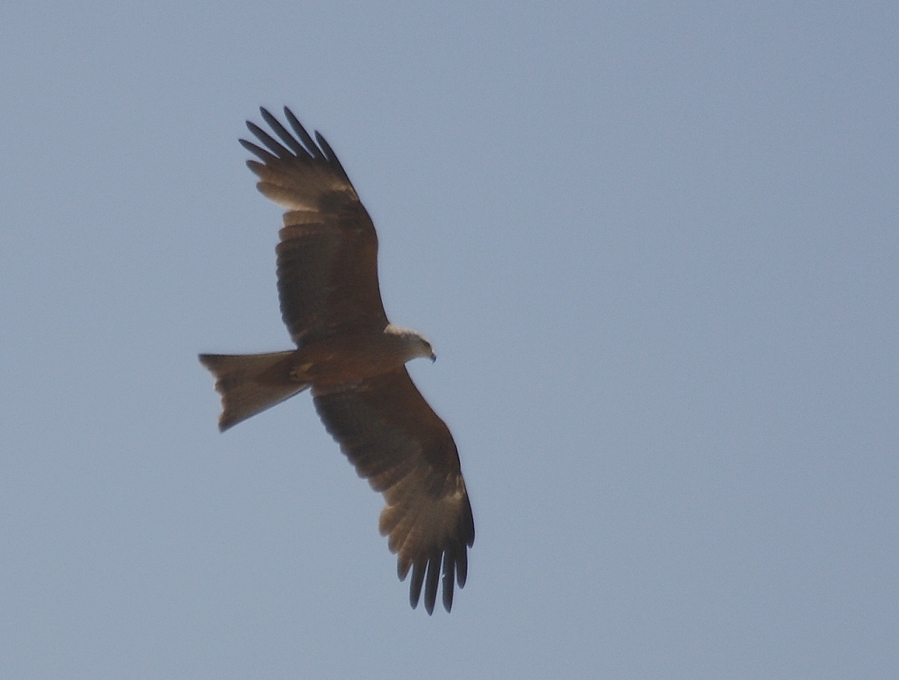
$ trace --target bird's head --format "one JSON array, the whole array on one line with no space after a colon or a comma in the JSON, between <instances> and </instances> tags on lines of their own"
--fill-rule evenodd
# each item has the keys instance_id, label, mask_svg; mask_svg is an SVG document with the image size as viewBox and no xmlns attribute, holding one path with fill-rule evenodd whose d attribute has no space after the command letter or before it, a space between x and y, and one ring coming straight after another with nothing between
<instances>
[{"instance_id":1,"label":"bird's head","mask_svg":"<svg viewBox=\"0 0 899 680\"><path fill-rule=\"evenodd\" d=\"M430 358L432 362L436 361L436 355L430 343L424 336L417 332L412 330L389 325L385 330L386 334L393 335L400 339L407 352L407 361L417 357Z\"/></svg>"}]
</instances>

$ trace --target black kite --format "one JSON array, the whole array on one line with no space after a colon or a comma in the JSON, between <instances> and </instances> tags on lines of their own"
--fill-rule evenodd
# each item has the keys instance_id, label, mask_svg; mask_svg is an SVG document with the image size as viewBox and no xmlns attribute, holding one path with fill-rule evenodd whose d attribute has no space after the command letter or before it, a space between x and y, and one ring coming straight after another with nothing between
<instances>
[{"instance_id":1,"label":"black kite","mask_svg":"<svg viewBox=\"0 0 899 680\"><path fill-rule=\"evenodd\" d=\"M386 500L378 525L392 552L398 554L398 574L402 581L412 568L410 602L416 607L424 585L425 609L432 614L442 571L444 608L451 610L455 582L464 587L467 574L467 551L475 537L472 513L454 441L446 425L433 411L412 382L404 364L415 357L435 358L430 343L418 333L390 325L381 301L377 268L377 237L373 223L331 147L317 131L314 141L289 109L283 110L295 137L264 107L260 112L280 142L250 121L247 126L265 148L242 139L239 143L260 159L246 162L260 180L256 187L267 197L287 209L276 249L278 287L282 317L298 350L252 355L200 355L200 362L214 374L223 409L218 425L222 431L310 387L315 406L327 429L356 468Z\"/></svg>"}]
</instances>

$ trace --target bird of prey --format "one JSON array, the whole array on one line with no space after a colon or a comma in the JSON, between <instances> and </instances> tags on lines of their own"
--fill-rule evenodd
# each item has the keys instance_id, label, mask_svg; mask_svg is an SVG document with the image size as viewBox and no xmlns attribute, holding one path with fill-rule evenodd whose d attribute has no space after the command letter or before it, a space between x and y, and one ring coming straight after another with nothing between
<instances>
[{"instance_id":1,"label":"bird of prey","mask_svg":"<svg viewBox=\"0 0 899 680\"><path fill-rule=\"evenodd\" d=\"M467 575L467 548L473 545L475 535L472 513L456 447L449 430L417 390L404 365L416 357L436 358L429 342L419 333L390 324L382 304L377 272L377 237L374 225L332 148L317 131L314 140L287 107L283 111L293 134L263 107L260 113L278 140L249 120L246 125L262 146L240 139L242 146L258 158L246 162L259 179L257 190L286 209L276 249L278 290L282 316L297 350L248 355L200 354L200 362L213 373L223 406L218 426L222 431L309 388L319 417L356 469L385 500L379 523L380 532L388 537L388 548L398 556L398 576L403 581L411 569L410 603L416 608L423 588L425 609L432 614L442 573L442 601L447 612L451 610L455 582L464 587Z\"/></svg>"}]
</instances>

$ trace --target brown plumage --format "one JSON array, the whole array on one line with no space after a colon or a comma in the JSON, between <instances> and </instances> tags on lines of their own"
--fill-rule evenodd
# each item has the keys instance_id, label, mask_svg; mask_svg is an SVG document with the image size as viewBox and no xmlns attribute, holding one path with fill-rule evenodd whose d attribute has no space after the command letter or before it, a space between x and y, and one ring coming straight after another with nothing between
<instances>
[{"instance_id":1,"label":"brown plumage","mask_svg":"<svg viewBox=\"0 0 899 680\"><path fill-rule=\"evenodd\" d=\"M412 382L404 364L415 357L435 357L425 337L389 323L381 301L377 269L377 237L374 225L332 149L317 131L314 141L289 109L283 110L294 135L263 107L261 114L279 140L249 121L247 126L263 146L240 139L242 145L260 159L246 162L259 179L258 190L287 210L276 249L278 286L282 317L299 349L260 355L200 355L200 362L214 374L223 409L218 423L222 431L310 387L316 408L327 429L356 468L386 500L379 525L391 551L397 554L400 580L412 571L410 602L415 608L424 589L425 608L432 614L442 573L442 599L447 612L451 609L455 582L464 587L467 574L467 550L474 542L474 523L455 444L445 423L433 411Z\"/></svg>"}]
</instances>

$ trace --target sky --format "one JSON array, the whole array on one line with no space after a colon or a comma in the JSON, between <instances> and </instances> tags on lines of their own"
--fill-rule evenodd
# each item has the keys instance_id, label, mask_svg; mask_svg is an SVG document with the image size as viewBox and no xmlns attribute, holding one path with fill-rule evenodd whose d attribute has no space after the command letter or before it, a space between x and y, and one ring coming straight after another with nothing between
<instances>
[{"instance_id":1,"label":"sky","mask_svg":"<svg viewBox=\"0 0 899 680\"><path fill-rule=\"evenodd\" d=\"M457 2L27 2L0 3L0 425L0 673L9 678L667 678L882 678L899 676L899 7L888 2ZM220 435L216 427L220 401L196 354L277 351L292 347L278 308L274 254L281 211L257 192L238 141L262 105L278 113L285 104L329 139L379 230L381 291L390 320L428 335L440 360L411 362L409 372L456 437L478 533L452 613L413 610L376 522L382 501L354 472L303 394Z\"/></svg>"}]
</instances>

